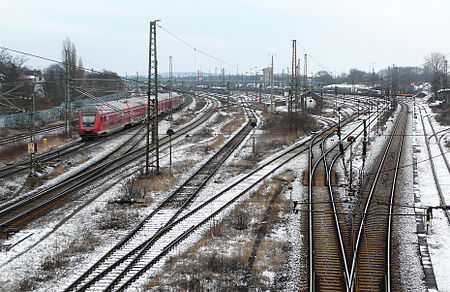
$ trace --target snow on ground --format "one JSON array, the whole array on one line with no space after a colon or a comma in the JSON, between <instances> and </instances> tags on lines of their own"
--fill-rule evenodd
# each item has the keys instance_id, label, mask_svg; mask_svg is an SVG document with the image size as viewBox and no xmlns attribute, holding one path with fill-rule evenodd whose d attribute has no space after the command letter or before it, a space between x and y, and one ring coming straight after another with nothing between
<instances>
[{"instance_id":1,"label":"snow on ground","mask_svg":"<svg viewBox=\"0 0 450 292\"><path fill-rule=\"evenodd\" d=\"M415 213L413 208L398 208L394 211L406 215L394 217L394 224L398 224L399 228L395 228L398 235L396 239L399 245L397 249L399 253L400 268L400 275L402 286L402 290L407 291L426 291L426 287L425 278L419 253L417 230L415 218ZM400 174L401 180L397 187L400 191L396 193L400 196L400 205L405 206L414 206L413 179L413 145L416 145L414 134L414 123L418 122L416 121L411 113L409 117L406 137L403 148L404 154L403 153L402 168ZM412 106L410 103L410 109L412 112Z\"/></svg>"},{"instance_id":2,"label":"snow on ground","mask_svg":"<svg viewBox=\"0 0 450 292\"><path fill-rule=\"evenodd\" d=\"M98 220L99 210L103 210L109 200L116 197L121 191L123 180L110 178L110 184L103 190L103 194L92 203L84 207L80 206L82 202L75 202L69 206L54 211L49 217L56 220L42 219L32 223L28 228L12 236L5 244L18 244L6 252L2 253L0 260L0 282L12 284L11 279L24 279L33 275L47 258L51 257L60 252L78 236L89 235L89 230ZM92 261L102 255L128 231L125 230L113 232L100 232L98 238L108 238L104 245L99 245L86 256L74 259L75 262L84 262L85 269L91 265ZM98 153L92 153L92 158L84 165L90 165L108 153L111 149L128 138L123 136L102 145ZM62 273L60 278L58 273L53 281L46 284L42 291L46 291L59 280L65 284L67 274ZM61 181L70 174L74 173L87 166L82 165L78 167L73 167L69 172L46 183L57 182ZM186 159L184 151L174 151L173 158L174 162ZM92 193L87 189L83 199L89 201L98 191ZM142 166L142 161L138 166L128 169L129 174L136 173ZM137 217L143 218L150 210L137 210ZM7 262L36 244L33 248L24 255L19 257L10 263ZM168 128L168 121L162 121L160 133ZM188 157L188 158L200 160L205 158L200 155ZM168 165L168 158L161 161L163 167ZM60 227L61 220L68 220ZM80 270L77 264L72 270ZM39 242L44 236L48 236L44 241ZM176 113L174 119L180 114ZM189 106L195 107L195 103ZM183 174L183 180L187 174ZM82 211L76 211L79 207ZM174 146L177 139L174 139ZM161 198L156 198L156 202Z\"/></svg>"},{"instance_id":3,"label":"snow on ground","mask_svg":"<svg viewBox=\"0 0 450 292\"><path fill-rule=\"evenodd\" d=\"M450 226L442 210L433 210L432 228L430 233L427 238L430 251L431 259L439 291L450 291L450 282L448 278L450 267ZM423 129L418 110L416 110L418 115L417 119L415 137L416 142L420 145L420 152L417 153L419 180L419 185L421 197L421 204L424 206L439 206L439 199L431 169L428 153L423 134ZM449 174L446 167L436 167L438 178L442 186L442 190L448 195L450 188L448 187L449 181ZM423 105L430 115L431 110L426 103L426 98L421 102L416 99L417 105ZM441 128L437 122L432 118L436 132ZM432 133L428 133L430 136Z\"/></svg>"},{"instance_id":4,"label":"snow on ground","mask_svg":"<svg viewBox=\"0 0 450 292\"><path fill-rule=\"evenodd\" d=\"M0 260L0 282L7 283L12 279L24 278L31 275L39 269L44 259L58 253L76 236L88 234L91 225L98 219L98 210L105 208L107 201L119 194L122 184L117 184L110 187L92 203L83 208L74 216L70 218L60 227L56 226L59 220L54 222L38 221L25 230L13 236L8 242L13 244L25 238L25 240L6 253L2 252ZM399 221L404 227L400 232L402 236L400 240L400 262L406 269L402 270L402 282L408 284L405 291L418 291L423 289L423 275L417 255L417 237L415 233L414 216L399 217ZM450 291L450 286L445 280L446 273L450 267L450 228L441 211L434 212L433 227L428 239L434 268L440 291ZM58 271L55 278L37 291L47 291L57 287L61 289L68 285L67 274L73 275L80 270L85 270L92 265L93 261L108 251L127 231L104 231L100 236L105 242L83 256L76 256L73 260L76 264L72 265L65 271ZM288 266L290 272L287 290L299 290L298 282L302 268L300 264L301 241L300 228L301 214L292 214L287 221L286 230L273 235L279 237L285 237L291 244ZM428 158L421 130L422 124L417 122L416 141L422 146L418 158L420 191L423 205L437 205L438 201L428 162L419 162ZM191 206L195 206L249 171L234 176L221 169ZM205 161L213 154L206 155L192 152L186 158L186 152L196 141L189 141L173 152L173 161L182 161L186 159ZM375 156L382 149L387 137L370 132L373 138L369 147L366 169L370 168L375 161ZM281 169L277 173L290 169L295 170L299 178L307 164L306 156L302 155ZM412 205L411 177L404 173L405 179L400 188L407 191L402 193L402 204ZM229 160L242 158L251 155L251 137L249 136ZM307 194L298 177L293 183L292 199L301 202ZM8 264L7 261L31 245L39 241L39 234L50 234L47 239L40 243L29 252ZM196 235L192 236L172 253L175 254L193 244L208 227L204 226ZM164 196L155 196L153 207L137 211L140 219L147 214L162 200ZM109 146L105 146L103 151L95 154L89 161L91 163L106 153L108 149L123 140L111 141ZM161 151L163 157L161 163L163 167L168 165L167 148ZM161 121L160 134L165 132L171 126L167 121ZM361 138L354 145L355 154L360 154L362 150ZM54 218L65 218L66 209L54 212ZM439 168L439 176L448 183L448 174ZM405 154L404 165L411 165L410 151ZM342 129L343 135L355 126L359 121ZM184 181L194 171L193 169L183 174L180 182ZM392 117L387 123L387 128L383 133L388 133L393 124ZM362 163L361 159L355 157L354 164L359 169ZM136 172L140 166L136 166L128 172ZM440 127L435 122L435 130L439 131ZM162 268L163 261L154 268ZM75 172L77 168L73 167L69 173ZM411 150L411 144L406 144L407 149ZM340 193L345 196L345 191L341 188ZM55 178L53 182L62 180L62 178ZM344 110L351 114L351 110ZM186 140L183 136L180 141ZM50 232L55 227L56 231ZM226 212L220 216L226 216Z\"/></svg>"}]
</instances>

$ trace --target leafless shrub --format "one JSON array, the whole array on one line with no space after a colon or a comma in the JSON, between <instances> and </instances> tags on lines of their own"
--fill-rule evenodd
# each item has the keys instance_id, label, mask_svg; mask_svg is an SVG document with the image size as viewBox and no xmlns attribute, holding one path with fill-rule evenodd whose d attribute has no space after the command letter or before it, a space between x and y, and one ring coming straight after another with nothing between
<instances>
[{"instance_id":1,"label":"leafless shrub","mask_svg":"<svg viewBox=\"0 0 450 292\"><path fill-rule=\"evenodd\" d=\"M203 108L206 104L206 100L203 98L197 98L196 100L196 104L194 110L195 111L197 111Z\"/></svg>"},{"instance_id":2,"label":"leafless shrub","mask_svg":"<svg viewBox=\"0 0 450 292\"><path fill-rule=\"evenodd\" d=\"M140 181L134 178L127 180L123 186L122 187L122 196L123 200L130 201L136 201L137 199L141 199L145 198L146 194L146 190L145 189Z\"/></svg>"},{"instance_id":3,"label":"leafless shrub","mask_svg":"<svg viewBox=\"0 0 450 292\"><path fill-rule=\"evenodd\" d=\"M242 230L246 229L250 222L250 217L246 210L243 210L239 208L230 213L229 218L230 221L232 226L237 230Z\"/></svg>"},{"instance_id":4,"label":"leafless shrub","mask_svg":"<svg viewBox=\"0 0 450 292\"><path fill-rule=\"evenodd\" d=\"M48 272L63 268L69 261L69 259L65 257L60 254L55 254L57 255L50 255L45 258L41 265L41 267L44 271Z\"/></svg>"},{"instance_id":5,"label":"leafless shrub","mask_svg":"<svg viewBox=\"0 0 450 292\"><path fill-rule=\"evenodd\" d=\"M443 126L446 126L450 125L450 112L448 111L440 111L435 117L438 122Z\"/></svg>"},{"instance_id":6,"label":"leafless shrub","mask_svg":"<svg viewBox=\"0 0 450 292\"><path fill-rule=\"evenodd\" d=\"M17 291L35 291L33 290L37 288L37 279L34 277L27 277L18 282L17 289ZM1 286L1 282L0 284Z\"/></svg>"},{"instance_id":7,"label":"leafless shrub","mask_svg":"<svg viewBox=\"0 0 450 292\"><path fill-rule=\"evenodd\" d=\"M69 244L66 250L65 251L68 255L72 255L80 253L86 253L91 251L101 242L100 237L99 237L92 232L90 231L86 231L88 232L83 232L82 235L76 238L71 242Z\"/></svg>"},{"instance_id":8,"label":"leafless shrub","mask_svg":"<svg viewBox=\"0 0 450 292\"><path fill-rule=\"evenodd\" d=\"M99 230L108 230L113 229L118 230L127 228L136 222L138 218L138 213L134 211L126 209L123 209L118 206L114 204L108 204L104 213L102 217L98 220L97 224Z\"/></svg>"}]
</instances>

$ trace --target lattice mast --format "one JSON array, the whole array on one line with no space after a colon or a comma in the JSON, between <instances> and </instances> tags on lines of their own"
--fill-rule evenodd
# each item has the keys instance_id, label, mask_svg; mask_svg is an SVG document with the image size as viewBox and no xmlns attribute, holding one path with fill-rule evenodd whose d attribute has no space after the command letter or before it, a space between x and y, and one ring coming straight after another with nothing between
<instances>
[{"instance_id":1,"label":"lattice mast","mask_svg":"<svg viewBox=\"0 0 450 292\"><path fill-rule=\"evenodd\" d=\"M146 157L146 170L145 172L147 176L149 173L150 161L149 163L150 141L150 130L151 108L153 111L152 136L152 144L155 148L155 159L156 165L155 172L159 174L159 151L158 128L158 93L157 66L156 25L156 21L151 21L150 24L149 56L148 92L147 99L148 104L147 109L147 134Z\"/></svg>"},{"instance_id":2,"label":"lattice mast","mask_svg":"<svg viewBox=\"0 0 450 292\"><path fill-rule=\"evenodd\" d=\"M70 51L67 49L65 49L65 102L65 133L67 138L71 137L70 120L69 118L70 114L70 94L71 96L70 87L70 69L71 71L70 60L71 56L70 55Z\"/></svg>"},{"instance_id":3,"label":"lattice mast","mask_svg":"<svg viewBox=\"0 0 450 292\"><path fill-rule=\"evenodd\" d=\"M304 89L305 93L307 90L308 84L308 73L307 58L307 54L304 54ZM302 99L302 109L306 110L306 99L304 96Z\"/></svg>"},{"instance_id":4,"label":"lattice mast","mask_svg":"<svg viewBox=\"0 0 450 292\"><path fill-rule=\"evenodd\" d=\"M170 113L169 117L172 118L172 102L173 80L173 71L172 56L169 56L169 97Z\"/></svg>"},{"instance_id":5,"label":"lattice mast","mask_svg":"<svg viewBox=\"0 0 450 292\"><path fill-rule=\"evenodd\" d=\"M296 59L297 59L296 40L292 40L292 49L291 70L291 82L290 95L288 107L288 110L290 118L290 131L292 132L294 109L295 107L295 113L297 113L297 104L296 100L297 96L296 77L296 66L297 68Z\"/></svg>"}]
</instances>

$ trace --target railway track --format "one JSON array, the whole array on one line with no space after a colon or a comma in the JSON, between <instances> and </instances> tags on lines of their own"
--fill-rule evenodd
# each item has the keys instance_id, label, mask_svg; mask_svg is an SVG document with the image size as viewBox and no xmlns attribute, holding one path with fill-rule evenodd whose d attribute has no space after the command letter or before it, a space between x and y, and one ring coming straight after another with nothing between
<instances>
[{"instance_id":1,"label":"railway track","mask_svg":"<svg viewBox=\"0 0 450 292\"><path fill-rule=\"evenodd\" d=\"M333 193L333 187L337 182L337 176L332 170L335 163L340 156L339 143L335 143L326 150L326 141L335 132L324 132L313 139L321 142L314 145L314 141L310 144L309 153L307 178L308 192L308 201L306 213L308 238L307 242L309 263L309 291L342 291L348 289L349 273L348 258L351 257L351 242L344 240L350 238L345 218L342 211L342 207ZM363 133L364 122L359 124L345 136L344 140L351 135L358 137ZM369 126L377 121L377 117L367 118ZM343 142L343 151L351 144Z\"/></svg>"},{"instance_id":2,"label":"railway track","mask_svg":"<svg viewBox=\"0 0 450 292\"><path fill-rule=\"evenodd\" d=\"M143 157L145 147L136 147L141 141L138 130L133 139L128 140L114 151L111 152L106 156L87 168L69 177L65 180L39 192L34 193L29 196L11 204L3 205L0 211L0 228L8 229L12 228L16 229L19 228L28 222L36 212L44 213L50 210L59 202L59 203L75 191L83 187L104 177L108 174L124 168L128 164ZM188 125L181 128L172 135L172 140L182 135L203 123L214 113L213 109L204 112L201 117ZM169 143L169 137L164 137L161 141L161 145ZM213 103L211 108L215 108Z\"/></svg>"},{"instance_id":3,"label":"railway track","mask_svg":"<svg viewBox=\"0 0 450 292\"><path fill-rule=\"evenodd\" d=\"M77 140L71 143L68 143L63 146L45 153L38 154L35 159L41 163L44 163L58 158L65 155L69 154L94 144L88 142L82 142L81 140ZM29 158L25 158L11 165L7 165L0 168L0 178L2 178L10 176L24 170L29 170L30 166L30 162ZM100 143L98 140L95 144Z\"/></svg>"},{"instance_id":4,"label":"railway track","mask_svg":"<svg viewBox=\"0 0 450 292\"><path fill-rule=\"evenodd\" d=\"M158 221L152 215L141 223L132 233L123 240L86 272L82 275L70 286L64 291L93 291L97 289L108 291L122 291L136 281L144 273L150 269L174 247L193 233L209 220L221 212L259 183L279 168L308 149L305 142L288 150L279 156L265 163L250 174L245 176L213 197L189 211L185 210L178 219L164 218L166 224L162 223L156 232L147 227L147 232L153 232L154 236L145 235L146 239L140 244L134 241L135 248L126 252L120 248L129 241L131 237L136 236L136 231L142 230L148 221ZM222 204L214 211L210 210L214 204ZM278 159L283 159L277 166L273 166ZM119 257L111 258L113 253L119 253ZM248 187L240 186L244 181ZM104 263L103 269L99 267Z\"/></svg>"},{"instance_id":5,"label":"railway track","mask_svg":"<svg viewBox=\"0 0 450 292\"><path fill-rule=\"evenodd\" d=\"M393 281L398 282L398 279L394 279L391 268L393 263L391 258L392 252L392 216L393 216L398 173L402 157L403 143L405 135L407 120L407 116L406 105L402 105L402 109L394 127L379 163L376 172L369 181L370 189L366 190L362 194L360 209L360 216L357 216L357 230L351 263L349 278L350 292L354 289L358 291L381 291L379 290L391 291Z\"/></svg>"},{"instance_id":6,"label":"railway track","mask_svg":"<svg viewBox=\"0 0 450 292\"><path fill-rule=\"evenodd\" d=\"M9 144L31 138L29 133L25 133L23 134L19 134L17 135L0 138L0 146ZM50 132L64 128L65 124L54 124L37 130L35 134L40 135Z\"/></svg>"},{"instance_id":7,"label":"railway track","mask_svg":"<svg viewBox=\"0 0 450 292\"><path fill-rule=\"evenodd\" d=\"M118 160L124 155L131 151L141 142L143 125L134 134L131 138L120 145L107 155L86 169L67 178L67 179L49 187L24 197L17 201L10 201L2 205L0 211L0 228L6 228L11 227L15 229L27 223L32 214L46 212L55 205L52 204L59 199L92 181L95 178L101 177L106 167L116 160Z\"/></svg>"},{"instance_id":8,"label":"railway track","mask_svg":"<svg viewBox=\"0 0 450 292\"><path fill-rule=\"evenodd\" d=\"M75 152L95 147L114 137L122 135L131 135L135 127L140 125L136 125L136 126L118 131L113 133L106 137L100 137L92 141L82 141L80 138L74 141L66 144L53 150L43 153L37 155L36 158L40 165L44 167L46 163L59 159L64 156L72 154ZM27 157L13 164L0 167L0 178L7 177L20 172L24 170L29 170L30 166L30 162L29 157ZM192 98L189 98L189 101L182 105L181 109L191 102Z\"/></svg>"},{"instance_id":9,"label":"railway track","mask_svg":"<svg viewBox=\"0 0 450 292\"><path fill-rule=\"evenodd\" d=\"M437 172L437 168L441 168L445 165L447 170L447 174L450 174L450 166L437 134L434 128L430 117L425 107L421 106L419 109L423 132L425 137L425 143L427 148L428 156L432 173L436 188L439 198L441 206L447 206L448 202L450 202L450 197L449 192L446 192L445 187L443 189L443 184L442 179L444 178L439 178ZM450 209L443 209L444 213L447 219L448 224L450 224ZM428 125L431 130L432 134L430 136L428 133L424 116L427 118ZM434 138L438 147L436 145L432 145L431 139Z\"/></svg>"},{"instance_id":10,"label":"railway track","mask_svg":"<svg viewBox=\"0 0 450 292\"><path fill-rule=\"evenodd\" d=\"M83 291L92 289L95 290L96 285L100 285L101 289L111 290L115 286L131 272L136 266L140 266L139 262L145 253L149 251L155 241L164 235L164 231L190 204L205 185L229 156L233 153L235 149L244 139L256 125L256 118L252 110L246 109L249 120L247 124L213 156L193 174L193 175L171 194L125 238L121 241L75 281L66 291ZM105 287L104 278L109 279L109 284ZM110 274L116 274L111 278Z\"/></svg>"}]
</instances>

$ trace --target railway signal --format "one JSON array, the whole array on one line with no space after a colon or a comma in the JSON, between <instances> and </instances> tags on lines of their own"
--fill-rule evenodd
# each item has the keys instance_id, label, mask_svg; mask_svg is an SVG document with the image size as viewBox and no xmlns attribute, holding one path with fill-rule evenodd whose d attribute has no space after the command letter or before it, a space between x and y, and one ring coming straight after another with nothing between
<instances>
[{"instance_id":1,"label":"railway signal","mask_svg":"<svg viewBox=\"0 0 450 292\"><path fill-rule=\"evenodd\" d=\"M352 136L348 136L346 141L350 143L350 166L349 183L349 187L351 191L352 185L352 158L353 160L352 146L353 142L357 141L356 140L356 137Z\"/></svg>"},{"instance_id":2,"label":"railway signal","mask_svg":"<svg viewBox=\"0 0 450 292\"><path fill-rule=\"evenodd\" d=\"M174 133L174 130L170 128L169 128L166 133L169 137L169 167L171 172L172 160L172 146L171 142L172 138L171 138Z\"/></svg>"}]
</instances>

